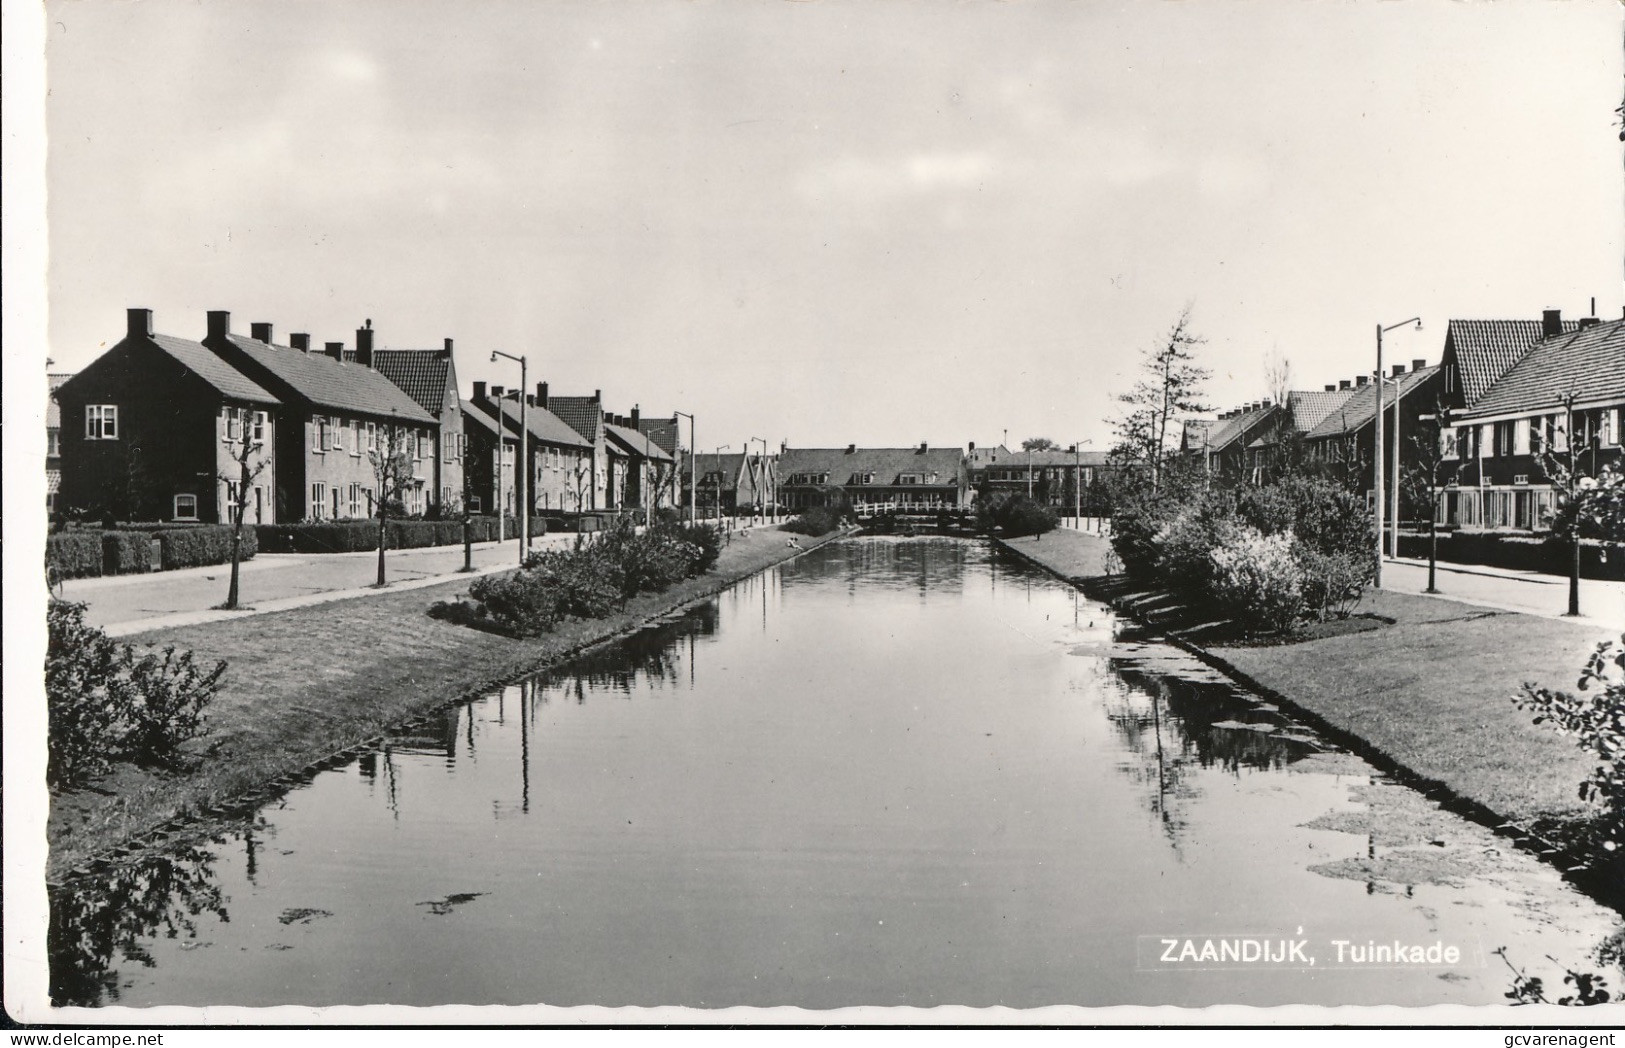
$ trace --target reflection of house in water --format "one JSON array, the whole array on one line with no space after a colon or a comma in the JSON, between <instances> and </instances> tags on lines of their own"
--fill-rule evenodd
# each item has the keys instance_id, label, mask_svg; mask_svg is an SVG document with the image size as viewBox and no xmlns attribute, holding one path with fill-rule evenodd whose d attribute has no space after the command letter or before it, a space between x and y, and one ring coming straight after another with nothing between
<instances>
[{"instance_id":1,"label":"reflection of house in water","mask_svg":"<svg viewBox=\"0 0 1625 1048\"><path fill-rule=\"evenodd\" d=\"M545 703L549 691L557 689L583 703L588 693L613 691L628 696L638 683L675 684L689 676L683 669L685 659L691 657L693 637L714 635L718 627L719 610L716 601L708 601L682 612L680 617L651 624L613 643L582 654L561 669L550 671L536 679Z\"/></svg>"}]
</instances>

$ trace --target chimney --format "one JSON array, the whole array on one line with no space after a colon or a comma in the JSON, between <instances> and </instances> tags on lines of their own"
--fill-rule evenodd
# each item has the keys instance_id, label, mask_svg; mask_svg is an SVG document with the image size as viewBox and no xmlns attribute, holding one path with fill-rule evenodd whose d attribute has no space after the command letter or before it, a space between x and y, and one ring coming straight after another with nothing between
<instances>
[{"instance_id":1,"label":"chimney","mask_svg":"<svg viewBox=\"0 0 1625 1048\"><path fill-rule=\"evenodd\" d=\"M1392 367L1391 377L1397 377L1403 375L1406 370L1406 366L1402 363L1394 363Z\"/></svg>"},{"instance_id":2,"label":"chimney","mask_svg":"<svg viewBox=\"0 0 1625 1048\"><path fill-rule=\"evenodd\" d=\"M855 444L849 444L846 450L846 454L855 454Z\"/></svg>"},{"instance_id":3,"label":"chimney","mask_svg":"<svg viewBox=\"0 0 1625 1048\"><path fill-rule=\"evenodd\" d=\"M1324 385L1324 391L1329 392L1334 392L1338 389L1335 383L1329 383Z\"/></svg>"},{"instance_id":4,"label":"chimney","mask_svg":"<svg viewBox=\"0 0 1625 1048\"><path fill-rule=\"evenodd\" d=\"M371 368L373 364L373 331L370 319L366 319L364 327L356 330L356 337L355 362L361 366Z\"/></svg>"},{"instance_id":5,"label":"chimney","mask_svg":"<svg viewBox=\"0 0 1625 1048\"><path fill-rule=\"evenodd\" d=\"M1578 327L1582 330L1598 325L1600 323L1600 319L1596 317L1585 317L1578 320Z\"/></svg>"},{"instance_id":6,"label":"chimney","mask_svg":"<svg viewBox=\"0 0 1625 1048\"><path fill-rule=\"evenodd\" d=\"M487 391L486 382L482 381L475 381L473 384L473 393L472 400L475 402L484 402L487 398Z\"/></svg>"},{"instance_id":7,"label":"chimney","mask_svg":"<svg viewBox=\"0 0 1625 1048\"><path fill-rule=\"evenodd\" d=\"M1557 309L1543 310L1542 323L1542 337L1552 337L1562 333L1562 326L1561 311Z\"/></svg>"},{"instance_id":8,"label":"chimney","mask_svg":"<svg viewBox=\"0 0 1625 1048\"><path fill-rule=\"evenodd\" d=\"M128 308L127 313L127 337L134 339L139 338L150 338L153 333L152 318L152 310L144 308Z\"/></svg>"},{"instance_id":9,"label":"chimney","mask_svg":"<svg viewBox=\"0 0 1625 1048\"><path fill-rule=\"evenodd\" d=\"M1425 358L1412 359L1411 366L1411 370L1414 372L1422 370L1426 367L1426 363Z\"/></svg>"},{"instance_id":10,"label":"chimney","mask_svg":"<svg viewBox=\"0 0 1625 1048\"><path fill-rule=\"evenodd\" d=\"M527 406L532 407L536 406L536 401L534 395L526 393L525 398Z\"/></svg>"},{"instance_id":11,"label":"chimney","mask_svg":"<svg viewBox=\"0 0 1625 1048\"><path fill-rule=\"evenodd\" d=\"M635 404L632 410L630 418L630 428L637 429L640 422L640 405Z\"/></svg>"},{"instance_id":12,"label":"chimney","mask_svg":"<svg viewBox=\"0 0 1625 1048\"><path fill-rule=\"evenodd\" d=\"M1266 409L1272 406L1272 402L1270 398L1266 398L1260 401L1260 407Z\"/></svg>"},{"instance_id":13,"label":"chimney","mask_svg":"<svg viewBox=\"0 0 1625 1048\"><path fill-rule=\"evenodd\" d=\"M1340 380L1339 387L1340 390L1348 390L1352 388L1351 380Z\"/></svg>"},{"instance_id":14,"label":"chimney","mask_svg":"<svg viewBox=\"0 0 1625 1048\"><path fill-rule=\"evenodd\" d=\"M310 350L310 335L307 333L292 333L290 336L290 346L295 349L308 354Z\"/></svg>"},{"instance_id":15,"label":"chimney","mask_svg":"<svg viewBox=\"0 0 1625 1048\"><path fill-rule=\"evenodd\" d=\"M207 311L207 337L216 340L224 340L230 335L230 311Z\"/></svg>"},{"instance_id":16,"label":"chimney","mask_svg":"<svg viewBox=\"0 0 1625 1048\"><path fill-rule=\"evenodd\" d=\"M344 344L341 342L329 342L325 344L325 354L336 362L342 363L344 354Z\"/></svg>"},{"instance_id":17,"label":"chimney","mask_svg":"<svg viewBox=\"0 0 1625 1048\"><path fill-rule=\"evenodd\" d=\"M594 393L593 400L601 402L602 399L601 394L601 389L595 389Z\"/></svg>"},{"instance_id":18,"label":"chimney","mask_svg":"<svg viewBox=\"0 0 1625 1048\"><path fill-rule=\"evenodd\" d=\"M968 450L972 453L974 453L976 448L974 442L970 442Z\"/></svg>"},{"instance_id":19,"label":"chimney","mask_svg":"<svg viewBox=\"0 0 1625 1048\"><path fill-rule=\"evenodd\" d=\"M546 381L538 382L536 395L537 403L544 409L549 407L550 400L549 395L549 385Z\"/></svg>"},{"instance_id":20,"label":"chimney","mask_svg":"<svg viewBox=\"0 0 1625 1048\"><path fill-rule=\"evenodd\" d=\"M1357 387L1363 387L1369 384L1370 380L1370 376L1364 374L1357 376L1355 381Z\"/></svg>"},{"instance_id":21,"label":"chimney","mask_svg":"<svg viewBox=\"0 0 1625 1048\"><path fill-rule=\"evenodd\" d=\"M490 391L490 399L495 400L500 400L504 393L504 387L502 386L492 385Z\"/></svg>"},{"instance_id":22,"label":"chimney","mask_svg":"<svg viewBox=\"0 0 1625 1048\"><path fill-rule=\"evenodd\" d=\"M927 451L927 442L922 441L919 447L919 454L925 454Z\"/></svg>"},{"instance_id":23,"label":"chimney","mask_svg":"<svg viewBox=\"0 0 1625 1048\"><path fill-rule=\"evenodd\" d=\"M453 339L448 337L444 339L444 344L441 356L448 358L452 357L453 349Z\"/></svg>"},{"instance_id":24,"label":"chimney","mask_svg":"<svg viewBox=\"0 0 1625 1048\"><path fill-rule=\"evenodd\" d=\"M787 439L783 439L785 440L781 440L781 455L788 451L788 444Z\"/></svg>"},{"instance_id":25,"label":"chimney","mask_svg":"<svg viewBox=\"0 0 1625 1048\"><path fill-rule=\"evenodd\" d=\"M273 343L273 331L272 324L268 322L252 322L251 327L251 337L255 340L269 345Z\"/></svg>"}]
</instances>

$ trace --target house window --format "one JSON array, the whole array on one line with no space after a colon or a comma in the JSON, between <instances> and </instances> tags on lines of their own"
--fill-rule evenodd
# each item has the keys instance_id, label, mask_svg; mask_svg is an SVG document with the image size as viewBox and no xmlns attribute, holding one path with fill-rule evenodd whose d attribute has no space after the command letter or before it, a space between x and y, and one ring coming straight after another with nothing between
<instances>
[{"instance_id":1,"label":"house window","mask_svg":"<svg viewBox=\"0 0 1625 1048\"><path fill-rule=\"evenodd\" d=\"M319 521L325 519L326 497L326 484L321 482L316 482L311 484L310 497L310 508L309 513L310 519Z\"/></svg>"},{"instance_id":2,"label":"house window","mask_svg":"<svg viewBox=\"0 0 1625 1048\"><path fill-rule=\"evenodd\" d=\"M469 511L473 514L480 514L482 505L480 496L476 495L472 495L467 499Z\"/></svg>"},{"instance_id":3,"label":"house window","mask_svg":"<svg viewBox=\"0 0 1625 1048\"><path fill-rule=\"evenodd\" d=\"M58 457L60 454L60 432L59 428L52 427L47 430L48 457Z\"/></svg>"},{"instance_id":4,"label":"house window","mask_svg":"<svg viewBox=\"0 0 1625 1048\"><path fill-rule=\"evenodd\" d=\"M369 421L367 425L366 447L369 452L376 452L377 448L377 423Z\"/></svg>"},{"instance_id":5,"label":"house window","mask_svg":"<svg viewBox=\"0 0 1625 1048\"><path fill-rule=\"evenodd\" d=\"M1456 428L1457 437L1456 444L1460 457L1464 459L1472 459L1480 457L1480 450L1478 440L1480 432L1479 427L1472 425L1464 425Z\"/></svg>"},{"instance_id":6,"label":"house window","mask_svg":"<svg viewBox=\"0 0 1625 1048\"><path fill-rule=\"evenodd\" d=\"M176 494L173 500L173 519L178 520L194 521L198 520L197 507L197 497L193 494Z\"/></svg>"},{"instance_id":7,"label":"house window","mask_svg":"<svg viewBox=\"0 0 1625 1048\"><path fill-rule=\"evenodd\" d=\"M328 421L326 417L318 415L313 417L314 436L313 445L313 450L317 452L326 452L330 447L330 437L328 433Z\"/></svg>"},{"instance_id":8,"label":"house window","mask_svg":"<svg viewBox=\"0 0 1625 1048\"><path fill-rule=\"evenodd\" d=\"M457 434L450 432L445 432L442 436L442 457L444 461L453 461L456 456L456 442Z\"/></svg>"},{"instance_id":9,"label":"house window","mask_svg":"<svg viewBox=\"0 0 1625 1048\"><path fill-rule=\"evenodd\" d=\"M227 481L225 485L225 511L221 516L221 520L229 522L235 520L235 516L238 497L238 485L234 482Z\"/></svg>"},{"instance_id":10,"label":"house window","mask_svg":"<svg viewBox=\"0 0 1625 1048\"><path fill-rule=\"evenodd\" d=\"M342 500L340 488L336 484L332 491L332 514L334 519L338 519L343 515L342 510Z\"/></svg>"},{"instance_id":11,"label":"house window","mask_svg":"<svg viewBox=\"0 0 1625 1048\"><path fill-rule=\"evenodd\" d=\"M1524 455L1529 454L1531 449L1531 419L1519 419L1514 422L1513 449L1513 454Z\"/></svg>"},{"instance_id":12,"label":"house window","mask_svg":"<svg viewBox=\"0 0 1625 1048\"><path fill-rule=\"evenodd\" d=\"M118 405L86 405L86 439L118 439Z\"/></svg>"},{"instance_id":13,"label":"house window","mask_svg":"<svg viewBox=\"0 0 1625 1048\"><path fill-rule=\"evenodd\" d=\"M360 457L363 452L363 442L364 432L363 423L359 419L350 421L350 448L352 457Z\"/></svg>"},{"instance_id":14,"label":"house window","mask_svg":"<svg viewBox=\"0 0 1625 1048\"><path fill-rule=\"evenodd\" d=\"M253 415L252 440L257 444L264 442L268 417L266 411L255 411Z\"/></svg>"},{"instance_id":15,"label":"house window","mask_svg":"<svg viewBox=\"0 0 1625 1048\"><path fill-rule=\"evenodd\" d=\"M899 474L898 481L899 485L916 485L922 483L922 478L920 474L912 473Z\"/></svg>"},{"instance_id":16,"label":"house window","mask_svg":"<svg viewBox=\"0 0 1625 1048\"><path fill-rule=\"evenodd\" d=\"M1510 421L1495 422L1493 432L1494 457L1510 457L1514 452L1514 423Z\"/></svg>"},{"instance_id":17,"label":"house window","mask_svg":"<svg viewBox=\"0 0 1625 1048\"><path fill-rule=\"evenodd\" d=\"M441 496L440 501L442 509L448 509L452 504L452 490L450 486L443 486L441 490Z\"/></svg>"},{"instance_id":18,"label":"house window","mask_svg":"<svg viewBox=\"0 0 1625 1048\"><path fill-rule=\"evenodd\" d=\"M422 461L429 453L428 449L429 435L426 431L418 431L413 442L414 446L414 461Z\"/></svg>"},{"instance_id":19,"label":"house window","mask_svg":"<svg viewBox=\"0 0 1625 1048\"><path fill-rule=\"evenodd\" d=\"M1618 408L1604 410L1603 417L1602 444L1606 446L1618 446L1621 442L1620 430L1622 409Z\"/></svg>"},{"instance_id":20,"label":"house window","mask_svg":"<svg viewBox=\"0 0 1625 1048\"><path fill-rule=\"evenodd\" d=\"M350 483L348 490L348 515L353 518L361 516L361 485L357 483Z\"/></svg>"},{"instance_id":21,"label":"house window","mask_svg":"<svg viewBox=\"0 0 1625 1048\"><path fill-rule=\"evenodd\" d=\"M333 450L338 451L343 451L343 438L344 430L348 424L340 419L334 418L331 422L329 429Z\"/></svg>"},{"instance_id":22,"label":"house window","mask_svg":"<svg viewBox=\"0 0 1625 1048\"><path fill-rule=\"evenodd\" d=\"M223 409L224 419L225 439L234 442L240 440L242 436L242 409L236 407L228 406Z\"/></svg>"}]
</instances>

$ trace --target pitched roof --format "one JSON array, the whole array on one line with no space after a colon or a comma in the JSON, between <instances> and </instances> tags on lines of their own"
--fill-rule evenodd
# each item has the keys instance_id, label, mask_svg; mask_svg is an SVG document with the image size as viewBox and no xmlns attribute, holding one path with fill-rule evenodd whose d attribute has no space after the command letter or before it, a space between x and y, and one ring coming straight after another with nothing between
<instances>
[{"instance_id":1,"label":"pitched roof","mask_svg":"<svg viewBox=\"0 0 1625 1048\"><path fill-rule=\"evenodd\" d=\"M1181 446L1182 450L1192 450L1206 446L1205 435L1210 434L1214 426L1218 424L1218 420L1206 419L1188 419L1183 421L1182 427Z\"/></svg>"},{"instance_id":2,"label":"pitched roof","mask_svg":"<svg viewBox=\"0 0 1625 1048\"><path fill-rule=\"evenodd\" d=\"M1479 416L1524 411L1532 412L1560 408L1571 391L1578 403L1600 400L1625 400L1625 320L1612 320L1541 341L1467 409L1464 415Z\"/></svg>"},{"instance_id":3,"label":"pitched roof","mask_svg":"<svg viewBox=\"0 0 1625 1048\"><path fill-rule=\"evenodd\" d=\"M607 436L631 454L657 461L672 462L673 458L645 435L637 430L606 422L604 428Z\"/></svg>"},{"instance_id":4,"label":"pitched roof","mask_svg":"<svg viewBox=\"0 0 1625 1048\"><path fill-rule=\"evenodd\" d=\"M1205 445L1208 452L1217 453L1252 431L1280 409L1272 404L1249 409L1231 418L1218 420L1208 433Z\"/></svg>"},{"instance_id":5,"label":"pitched roof","mask_svg":"<svg viewBox=\"0 0 1625 1048\"><path fill-rule=\"evenodd\" d=\"M416 422L435 423L438 417L428 413L396 385L377 371L357 364L343 364L323 354L306 352L288 347L270 345L246 336L231 334L226 336L233 348L315 406Z\"/></svg>"},{"instance_id":6,"label":"pitched roof","mask_svg":"<svg viewBox=\"0 0 1625 1048\"><path fill-rule=\"evenodd\" d=\"M982 469L996 464L1007 467L1025 467L1030 464L1036 468L1078 465L1096 466L1105 465L1108 455L1103 451L1082 451L1075 457L1070 449L1054 449L1030 452L1018 449L1013 451L1001 446L972 449L964 457L968 469Z\"/></svg>"},{"instance_id":7,"label":"pitched roof","mask_svg":"<svg viewBox=\"0 0 1625 1048\"><path fill-rule=\"evenodd\" d=\"M160 334L150 335L150 341L166 354L197 375L223 395L232 398L276 405L281 401L262 386L198 342Z\"/></svg>"},{"instance_id":8,"label":"pitched roof","mask_svg":"<svg viewBox=\"0 0 1625 1048\"><path fill-rule=\"evenodd\" d=\"M1376 407L1376 384L1368 383L1352 390L1352 394L1345 402L1330 413L1307 435L1306 439L1322 439L1355 433L1371 423ZM1401 395L1410 395L1415 388L1439 373L1441 367L1437 365L1399 375ZM1384 411L1394 404L1393 378L1385 378L1382 384Z\"/></svg>"},{"instance_id":9,"label":"pitched roof","mask_svg":"<svg viewBox=\"0 0 1625 1048\"><path fill-rule=\"evenodd\" d=\"M937 479L928 483L958 486L963 453L959 448L929 448L923 452L917 447L902 448L857 448L849 452L846 448L826 449L786 449L779 456L778 473L785 478L804 473L829 473L831 484L842 485L857 483L852 478L856 474L873 473L876 485L894 485L902 473L937 474Z\"/></svg>"},{"instance_id":10,"label":"pitched roof","mask_svg":"<svg viewBox=\"0 0 1625 1048\"><path fill-rule=\"evenodd\" d=\"M1465 405L1472 406L1503 375L1507 373L1544 335L1542 320L1450 320L1447 330L1446 349L1454 349ZM1578 329L1577 321L1564 321L1561 326L1564 334Z\"/></svg>"},{"instance_id":11,"label":"pitched roof","mask_svg":"<svg viewBox=\"0 0 1625 1048\"><path fill-rule=\"evenodd\" d=\"M573 429L553 412L537 405L529 405L525 413L525 422L533 439L543 443L578 448L591 448L592 444ZM508 430L518 433L521 413L517 402L502 397L499 401L486 400L475 405L494 415L494 410L499 402Z\"/></svg>"},{"instance_id":12,"label":"pitched roof","mask_svg":"<svg viewBox=\"0 0 1625 1048\"><path fill-rule=\"evenodd\" d=\"M601 430L603 413L600 398L596 395L591 397L581 396L549 396L547 403L547 408L588 441L596 441Z\"/></svg>"},{"instance_id":13,"label":"pitched roof","mask_svg":"<svg viewBox=\"0 0 1625 1048\"><path fill-rule=\"evenodd\" d=\"M498 427L495 417L485 411L477 404L468 400L459 400L466 426L472 424L479 427L493 437L498 435ZM517 445L517 433L505 434Z\"/></svg>"},{"instance_id":14,"label":"pitched roof","mask_svg":"<svg viewBox=\"0 0 1625 1048\"><path fill-rule=\"evenodd\" d=\"M640 418L637 428L669 454L675 456L680 438L676 415L669 418Z\"/></svg>"},{"instance_id":15,"label":"pitched roof","mask_svg":"<svg viewBox=\"0 0 1625 1048\"><path fill-rule=\"evenodd\" d=\"M446 350L428 349L391 349L375 349L372 355L373 368L388 379L431 415L439 415L445 403L445 394L451 370L451 356Z\"/></svg>"},{"instance_id":16,"label":"pitched roof","mask_svg":"<svg viewBox=\"0 0 1625 1048\"><path fill-rule=\"evenodd\" d=\"M701 480L712 473L720 471L723 475L723 488L734 486L741 472L745 456L741 453L718 454L714 453L703 453L692 457L697 474ZM690 456L684 456L684 467L688 466Z\"/></svg>"},{"instance_id":17,"label":"pitched roof","mask_svg":"<svg viewBox=\"0 0 1625 1048\"><path fill-rule=\"evenodd\" d=\"M1353 388L1328 391L1291 391L1288 395L1288 404L1291 412L1294 431L1301 434L1309 433L1330 414L1345 403L1354 392Z\"/></svg>"}]
</instances>

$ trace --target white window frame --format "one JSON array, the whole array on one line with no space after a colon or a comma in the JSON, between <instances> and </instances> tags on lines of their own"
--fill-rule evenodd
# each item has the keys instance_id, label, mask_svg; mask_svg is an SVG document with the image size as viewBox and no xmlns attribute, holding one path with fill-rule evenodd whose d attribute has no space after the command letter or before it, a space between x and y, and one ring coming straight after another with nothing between
<instances>
[{"instance_id":1,"label":"white window frame","mask_svg":"<svg viewBox=\"0 0 1625 1048\"><path fill-rule=\"evenodd\" d=\"M85 438L89 440L119 440L118 425L118 405L110 404L86 405L86 423Z\"/></svg>"},{"instance_id":2,"label":"white window frame","mask_svg":"<svg viewBox=\"0 0 1625 1048\"><path fill-rule=\"evenodd\" d=\"M185 493L178 493L173 496L172 503L172 519L179 521L198 521L198 499L195 494ZM182 499L188 499L191 503L191 515L182 515L181 510Z\"/></svg>"},{"instance_id":3,"label":"white window frame","mask_svg":"<svg viewBox=\"0 0 1625 1048\"><path fill-rule=\"evenodd\" d=\"M1513 445L1512 452L1516 455L1527 455L1531 453L1531 418L1515 419L1514 426Z\"/></svg>"},{"instance_id":4,"label":"white window frame","mask_svg":"<svg viewBox=\"0 0 1625 1048\"><path fill-rule=\"evenodd\" d=\"M361 485L356 482L351 482L348 488L348 504L349 514L351 518L361 517Z\"/></svg>"},{"instance_id":5,"label":"white window frame","mask_svg":"<svg viewBox=\"0 0 1625 1048\"><path fill-rule=\"evenodd\" d=\"M320 521L326 519L326 510L327 488L324 482L317 481L311 483L310 490L309 519L313 521Z\"/></svg>"},{"instance_id":6,"label":"white window frame","mask_svg":"<svg viewBox=\"0 0 1625 1048\"><path fill-rule=\"evenodd\" d=\"M378 445L378 432L377 423L373 421L368 421L366 425L367 429L366 444L368 452L376 452Z\"/></svg>"},{"instance_id":7,"label":"white window frame","mask_svg":"<svg viewBox=\"0 0 1625 1048\"><path fill-rule=\"evenodd\" d=\"M331 441L331 449L335 451L344 451L343 434L348 422L335 417L331 421L330 433Z\"/></svg>"},{"instance_id":8,"label":"white window frame","mask_svg":"<svg viewBox=\"0 0 1625 1048\"><path fill-rule=\"evenodd\" d=\"M59 457L61 448L60 433L60 429L56 427L52 427L47 429L47 457Z\"/></svg>"},{"instance_id":9,"label":"white window frame","mask_svg":"<svg viewBox=\"0 0 1625 1048\"><path fill-rule=\"evenodd\" d=\"M252 441L256 444L261 444L265 441L268 418L268 412L261 410L255 410L253 414Z\"/></svg>"},{"instance_id":10,"label":"white window frame","mask_svg":"<svg viewBox=\"0 0 1625 1048\"><path fill-rule=\"evenodd\" d=\"M243 409L228 405L223 408L223 427L225 439L229 442L237 442L242 439L243 431Z\"/></svg>"}]
</instances>

